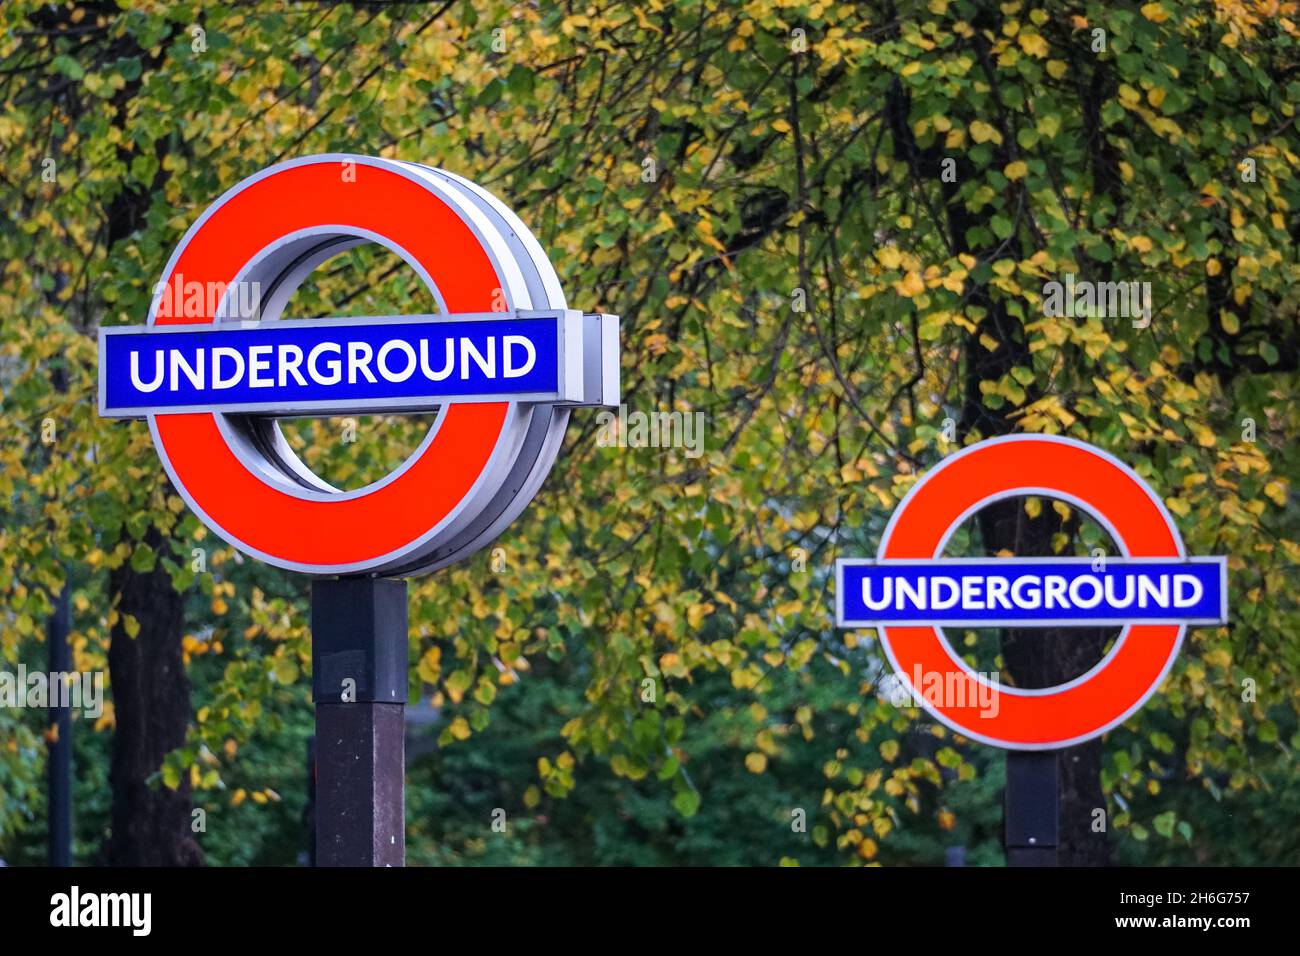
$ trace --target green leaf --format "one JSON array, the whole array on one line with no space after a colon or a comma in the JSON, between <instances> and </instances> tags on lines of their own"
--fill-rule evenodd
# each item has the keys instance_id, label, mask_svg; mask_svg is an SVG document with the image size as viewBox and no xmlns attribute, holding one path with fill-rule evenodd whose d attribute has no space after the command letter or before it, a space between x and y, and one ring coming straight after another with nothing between
<instances>
[{"instance_id":1,"label":"green leaf","mask_svg":"<svg viewBox=\"0 0 1300 956\"><path fill-rule=\"evenodd\" d=\"M1153 826L1157 833L1164 837L1168 838L1172 837L1176 821L1176 815L1173 810L1162 813L1153 819Z\"/></svg>"},{"instance_id":2,"label":"green leaf","mask_svg":"<svg viewBox=\"0 0 1300 956\"><path fill-rule=\"evenodd\" d=\"M672 801L673 807L684 817L688 818L692 817L698 812L701 802L701 796L693 789L684 789L677 792Z\"/></svg>"},{"instance_id":3,"label":"green leaf","mask_svg":"<svg viewBox=\"0 0 1300 956\"><path fill-rule=\"evenodd\" d=\"M78 81L84 78L85 74L84 70L80 64L70 56L66 54L60 54L54 58L51 65L58 71L74 81Z\"/></svg>"},{"instance_id":4,"label":"green leaf","mask_svg":"<svg viewBox=\"0 0 1300 956\"><path fill-rule=\"evenodd\" d=\"M153 549L143 544L139 544L132 553L131 562L132 569L140 573L147 573L152 571L156 564L156 555Z\"/></svg>"}]
</instances>

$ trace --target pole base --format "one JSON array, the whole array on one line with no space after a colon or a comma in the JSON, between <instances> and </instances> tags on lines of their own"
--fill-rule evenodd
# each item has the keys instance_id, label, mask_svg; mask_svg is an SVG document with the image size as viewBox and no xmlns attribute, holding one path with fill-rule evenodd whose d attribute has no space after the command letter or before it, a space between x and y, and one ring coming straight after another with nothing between
<instances>
[{"instance_id":1,"label":"pole base","mask_svg":"<svg viewBox=\"0 0 1300 956\"><path fill-rule=\"evenodd\" d=\"M372 702L316 703L316 743L317 765L316 798L316 860L317 866L404 867L404 705Z\"/></svg>"}]
</instances>

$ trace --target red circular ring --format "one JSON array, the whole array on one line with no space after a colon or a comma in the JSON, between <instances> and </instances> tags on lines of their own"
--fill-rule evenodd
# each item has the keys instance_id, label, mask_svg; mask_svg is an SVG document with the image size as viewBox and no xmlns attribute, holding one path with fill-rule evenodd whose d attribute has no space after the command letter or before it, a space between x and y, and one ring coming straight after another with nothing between
<instances>
[{"instance_id":1,"label":"red circular ring","mask_svg":"<svg viewBox=\"0 0 1300 956\"><path fill-rule=\"evenodd\" d=\"M449 404L435 437L401 474L365 494L333 500L310 500L289 494L248 469L226 444L214 413L157 414L151 418L159 451L177 485L203 519L231 543L275 563L308 571L339 572L371 565L425 537L463 501L491 459L506 419L509 403ZM447 308L454 312L491 311L494 293L504 286L484 246L456 211L430 189L391 169L357 162L346 178L338 161L321 161L283 167L234 189L193 229L162 281L166 284L218 282L229 284L252 258L279 238L296 231L326 227L348 227L380 234L411 255L434 281ZM214 322L216 316L157 318L159 324ZM184 289L166 289L178 301Z\"/></svg>"},{"instance_id":2,"label":"red circular ring","mask_svg":"<svg viewBox=\"0 0 1300 956\"><path fill-rule=\"evenodd\" d=\"M955 453L926 474L904 497L881 539L880 559L938 559L949 533L981 506L999 498L1032 494L1065 498L1088 510L1110 530L1123 554L1130 557L1180 557L1184 550L1174 522L1152 490L1127 466L1091 445L1057 436L1018 435L981 442ZM912 674L947 674L954 669L971 674L933 626L879 628L882 643L894 669L932 715L956 731L982 742L1013 749L1047 749L1067 746L1097 736L1128 718L1155 691L1176 658L1185 628L1180 625L1129 625L1106 658L1084 677L1058 687L1026 692L999 686L997 714L987 715L969 693L963 701L944 700L937 682L926 690L913 686Z\"/></svg>"}]
</instances>

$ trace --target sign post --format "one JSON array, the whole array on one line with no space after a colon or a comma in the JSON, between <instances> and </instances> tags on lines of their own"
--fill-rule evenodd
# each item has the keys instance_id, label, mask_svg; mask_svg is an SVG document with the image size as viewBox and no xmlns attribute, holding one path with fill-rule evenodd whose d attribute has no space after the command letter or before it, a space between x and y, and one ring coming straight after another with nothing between
<instances>
[{"instance_id":1,"label":"sign post","mask_svg":"<svg viewBox=\"0 0 1300 956\"><path fill-rule=\"evenodd\" d=\"M406 578L462 561L497 538L535 496L559 452L571 409L619 405L618 317L570 310L553 267L529 229L495 197L470 181L421 164L333 153L280 163L242 181L213 203L182 238L154 291L147 326L100 329L100 415L147 420L166 473L191 509L223 540L268 564L313 576L311 605L316 736L316 851L319 865L401 866L404 861L403 712L408 695ZM417 450L390 474L360 489L339 490L318 476L290 449L276 418L437 411L435 422ZM380 243L404 258L438 302L439 314L299 320L281 317L296 288L327 259L364 242Z\"/></svg>"},{"instance_id":2,"label":"sign post","mask_svg":"<svg viewBox=\"0 0 1300 956\"><path fill-rule=\"evenodd\" d=\"M407 584L402 580L352 576L311 582L311 625L313 648L313 696L316 712L317 769L316 792L317 862L323 866L404 866L404 717L408 680Z\"/></svg>"},{"instance_id":3,"label":"sign post","mask_svg":"<svg viewBox=\"0 0 1300 956\"><path fill-rule=\"evenodd\" d=\"M944 459L910 489L885 527L876 560L842 559L836 564L836 614L839 627L874 628L898 680L930 715L965 737L1008 750L1005 843L1009 864L1054 864L1059 837L1059 750L1102 735L1131 717L1156 690L1175 661L1188 624L1221 624L1227 621L1226 558L1187 556L1175 523L1154 491L1132 470L1100 449L1076 440L1046 435L1014 435L973 444ZM1004 498L1030 495L1060 499L1090 514L1109 534L1121 554L1091 558L942 558L951 535L979 509ZM1060 686L1037 689L1011 687L974 671L945 637L942 627L1094 627L1100 624L1121 624L1122 632L1102 660L1086 673Z\"/></svg>"},{"instance_id":4,"label":"sign post","mask_svg":"<svg viewBox=\"0 0 1300 956\"><path fill-rule=\"evenodd\" d=\"M1006 756L1004 802L1004 843L1007 865L1012 866L1057 866L1059 839L1059 781L1060 771L1058 751L1024 751L1008 750Z\"/></svg>"}]
</instances>

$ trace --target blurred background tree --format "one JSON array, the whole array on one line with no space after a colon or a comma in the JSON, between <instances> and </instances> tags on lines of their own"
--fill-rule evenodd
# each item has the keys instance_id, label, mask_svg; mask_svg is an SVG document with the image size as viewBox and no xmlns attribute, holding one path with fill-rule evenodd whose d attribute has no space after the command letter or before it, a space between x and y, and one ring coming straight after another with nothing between
<instances>
[{"instance_id":1,"label":"blurred background tree","mask_svg":"<svg viewBox=\"0 0 1300 956\"><path fill-rule=\"evenodd\" d=\"M63 586L71 588L75 666L111 672L111 706L99 721L75 720L79 861L294 864L302 853L309 704L305 582L239 557L207 533L167 484L142 423L101 422L95 413L95 328L142 321L169 251L206 205L243 177L282 159L332 150L417 160L467 175L502 197L536 231L577 307L621 314L628 408L704 414L705 450L604 447L594 415L577 417L544 491L490 553L421 581L411 596L413 694L429 707L431 748L413 742L408 795L408 858L426 863L941 863L945 846L965 846L969 863L999 862L1001 756L889 701L887 667L872 633L833 630L829 573L837 556L872 554L888 515L919 474L962 443L1017 429L1094 441L1136 467L1165 498L1192 553L1229 553L1233 624L1192 630L1162 692L1120 729L1071 753L1064 802L1067 862L1295 862L1297 839L1297 471L1297 71L1295 2L747 2L341 4L15 3L0 12L0 182L6 209L0 252L0 659L41 667L43 627ZM0 709L0 857L35 863L44 837L42 712ZM334 259L293 299L292 314L428 311L428 293L397 259L372 248ZM294 423L288 433L313 467L340 486L357 487L390 469L417 444L428 419L362 417L350 443L336 419ZM1098 632L1025 641L969 632L959 643L972 665L1019 682L1081 674L1115 637ZM980 519L955 539L952 554L1031 548L1086 553L1089 531L1079 516L1026 499ZM1042 286L1065 276L1152 284L1151 325L1101 315L1044 316ZM190 808L207 811L207 832L191 833ZM1096 806L1107 808L1108 833L1090 829Z\"/></svg>"}]
</instances>

